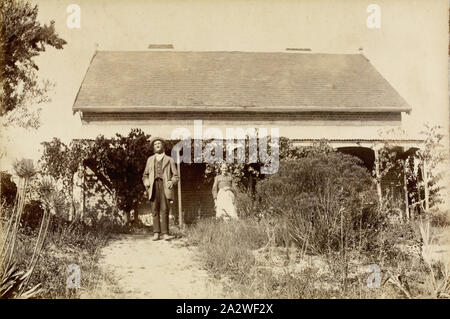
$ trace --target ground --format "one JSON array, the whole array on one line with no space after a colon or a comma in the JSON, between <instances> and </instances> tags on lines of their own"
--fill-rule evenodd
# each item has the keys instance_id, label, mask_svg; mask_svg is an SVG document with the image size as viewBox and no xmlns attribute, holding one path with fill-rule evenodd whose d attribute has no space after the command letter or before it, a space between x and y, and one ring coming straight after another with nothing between
<instances>
[{"instance_id":1,"label":"ground","mask_svg":"<svg viewBox=\"0 0 450 319\"><path fill-rule=\"evenodd\" d=\"M230 292L228 283L223 277L221 282L205 270L198 256L197 247L187 245L185 238L179 238L169 241L152 241L152 234L147 233L143 234L126 234L116 235L107 246L102 249L99 264L102 271L114 280L101 280L95 289L81 293L81 298L195 298L199 299L208 298L233 298L234 292ZM255 257L266 268L270 268L275 275L284 273L287 269L291 275L308 267L317 268L319 272L324 272L327 268L323 261L304 257L300 260L292 259L288 263L282 258L285 254L281 248L281 252L273 249L259 249L254 251ZM450 231L447 227L435 232L436 243L430 246L431 258L435 261L439 260L445 263L450 262ZM364 272L365 268L355 267ZM326 273L322 273L321 277L326 277ZM367 274L358 274L365 278ZM291 258L296 253L290 252Z\"/></svg>"},{"instance_id":2,"label":"ground","mask_svg":"<svg viewBox=\"0 0 450 319\"><path fill-rule=\"evenodd\" d=\"M181 237L170 241L152 241L151 234L118 235L109 245L102 249L100 263L102 269L112 275L115 283L105 282L100 283L96 291L87 292L81 298L224 298L220 282L210 277L195 256L195 248L187 246Z\"/></svg>"}]
</instances>

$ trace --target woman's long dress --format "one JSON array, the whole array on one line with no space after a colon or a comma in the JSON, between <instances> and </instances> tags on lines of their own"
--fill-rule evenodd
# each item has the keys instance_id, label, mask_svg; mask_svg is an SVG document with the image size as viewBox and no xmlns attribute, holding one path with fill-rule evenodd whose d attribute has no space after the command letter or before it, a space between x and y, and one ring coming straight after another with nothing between
<instances>
[{"instance_id":1,"label":"woman's long dress","mask_svg":"<svg viewBox=\"0 0 450 319\"><path fill-rule=\"evenodd\" d=\"M238 219L238 218L235 206L235 196L233 190L235 187L234 181L232 177L228 175L219 175L215 177L213 186L212 190L213 196L216 201L216 217L226 219Z\"/></svg>"}]
</instances>

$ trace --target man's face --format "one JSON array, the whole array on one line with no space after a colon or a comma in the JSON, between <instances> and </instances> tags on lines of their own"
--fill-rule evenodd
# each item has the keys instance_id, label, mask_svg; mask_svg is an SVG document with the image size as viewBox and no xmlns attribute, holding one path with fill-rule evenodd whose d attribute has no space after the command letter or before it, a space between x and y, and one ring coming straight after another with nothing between
<instances>
[{"instance_id":1,"label":"man's face","mask_svg":"<svg viewBox=\"0 0 450 319\"><path fill-rule=\"evenodd\" d=\"M163 143L160 141L155 141L153 144L155 154L156 153L162 153L163 151Z\"/></svg>"}]
</instances>

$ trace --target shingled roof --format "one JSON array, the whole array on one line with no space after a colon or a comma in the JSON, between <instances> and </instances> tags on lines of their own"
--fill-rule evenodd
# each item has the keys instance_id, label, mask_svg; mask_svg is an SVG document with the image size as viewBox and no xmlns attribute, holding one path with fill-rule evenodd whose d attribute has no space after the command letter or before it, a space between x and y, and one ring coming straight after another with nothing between
<instances>
[{"instance_id":1,"label":"shingled roof","mask_svg":"<svg viewBox=\"0 0 450 319\"><path fill-rule=\"evenodd\" d=\"M147 112L153 110L174 110L191 111L200 110L209 112L230 110L239 111L266 111L309 112L314 111L337 112L400 112L409 111L410 107L404 100L362 54L273 53L233 52L128 51L98 51L93 58L74 103L73 110L85 112Z\"/></svg>"}]
</instances>

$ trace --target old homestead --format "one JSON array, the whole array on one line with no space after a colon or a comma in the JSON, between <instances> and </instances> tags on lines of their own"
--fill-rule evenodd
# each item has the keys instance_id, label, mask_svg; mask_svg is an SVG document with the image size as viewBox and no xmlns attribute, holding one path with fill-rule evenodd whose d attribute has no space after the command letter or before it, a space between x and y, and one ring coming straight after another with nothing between
<instances>
[{"instance_id":1,"label":"old homestead","mask_svg":"<svg viewBox=\"0 0 450 319\"><path fill-rule=\"evenodd\" d=\"M379 129L402 126L402 113L410 112L412 108L362 54L329 54L294 52L215 52L152 51L98 51L93 57L73 106L73 111L79 113L83 123L111 125L124 124L142 127L151 134L170 138L172 130L179 127L192 127L194 120L202 120L204 127L216 127L224 131L227 127L279 128L280 136L289 138L299 145L306 145L321 139L327 139L336 149L359 156L369 169L377 166L377 148L385 141L379 137ZM198 216L212 213L210 186L202 184L203 164L181 166L181 187L182 209L187 220ZM403 187L392 176L386 175L379 184L379 192L390 188L398 199L407 201ZM398 149L399 153L407 154L417 149L419 140L390 140Z\"/></svg>"}]
</instances>

